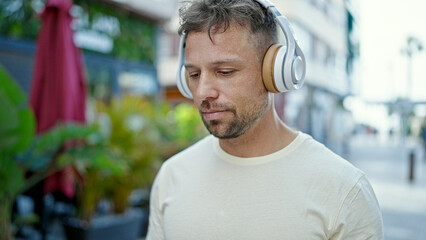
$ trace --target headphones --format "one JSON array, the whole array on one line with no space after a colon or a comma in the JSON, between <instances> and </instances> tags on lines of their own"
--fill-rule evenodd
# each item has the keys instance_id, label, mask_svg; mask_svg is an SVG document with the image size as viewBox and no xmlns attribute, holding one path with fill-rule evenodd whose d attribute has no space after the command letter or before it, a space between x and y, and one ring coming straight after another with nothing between
<instances>
[{"instance_id":1,"label":"headphones","mask_svg":"<svg viewBox=\"0 0 426 240\"><path fill-rule=\"evenodd\" d=\"M283 32L286 40L287 46L283 46L279 44L274 44L269 47L264 57L262 67L262 76L264 84L268 91L274 93L287 92L287 91L300 89L303 85L306 72L306 63L304 55L295 38L293 31L287 18L280 13L273 4L266 0L255 0L272 14L275 20ZM188 85L188 77L184 66L186 41L187 34L183 33L180 40L178 64L177 83L177 87L184 97L192 99L193 97Z\"/></svg>"}]
</instances>

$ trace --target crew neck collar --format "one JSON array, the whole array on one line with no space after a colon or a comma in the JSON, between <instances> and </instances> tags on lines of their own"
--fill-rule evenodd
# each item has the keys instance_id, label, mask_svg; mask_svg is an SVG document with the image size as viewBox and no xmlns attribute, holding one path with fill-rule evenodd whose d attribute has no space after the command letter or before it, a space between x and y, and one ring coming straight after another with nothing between
<instances>
[{"instance_id":1,"label":"crew neck collar","mask_svg":"<svg viewBox=\"0 0 426 240\"><path fill-rule=\"evenodd\" d=\"M290 144L283 148L277 151L267 155L256 157L249 157L247 158L234 156L226 152L221 148L219 143L219 139L215 137L213 138L215 151L219 158L227 162L238 165L257 165L262 164L276 160L283 157L287 155L296 149L305 139L309 138L309 136L301 132L298 132L296 137Z\"/></svg>"}]
</instances>

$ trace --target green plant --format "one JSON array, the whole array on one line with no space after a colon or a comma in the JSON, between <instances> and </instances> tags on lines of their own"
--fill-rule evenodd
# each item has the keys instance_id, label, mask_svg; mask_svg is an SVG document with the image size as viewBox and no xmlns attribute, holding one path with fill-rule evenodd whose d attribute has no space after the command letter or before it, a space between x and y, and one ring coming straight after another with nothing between
<instances>
[{"instance_id":1,"label":"green plant","mask_svg":"<svg viewBox=\"0 0 426 240\"><path fill-rule=\"evenodd\" d=\"M133 60L147 62L153 64L155 60L156 51L155 32L155 24L138 17L125 10L115 8L100 1L74 0L74 4L81 7L84 15L80 16L78 23L84 23L75 25L77 31L95 31L100 34L105 35L113 41L113 48L111 52L106 54L122 59ZM44 4L48 1L44 0L37 1L33 0L1 0L0 5L0 35L16 39L37 39L38 33L42 23L37 11L42 11ZM111 33L104 30L100 30L101 25L105 29L117 28ZM109 24L99 23L106 20ZM117 25L111 24L111 20L113 20ZM83 49L87 52L92 52L91 50Z\"/></svg>"},{"instance_id":2,"label":"green plant","mask_svg":"<svg viewBox=\"0 0 426 240\"><path fill-rule=\"evenodd\" d=\"M162 141L162 160L167 159L178 152L181 151L207 135L208 133L202 122L201 118L197 109L193 104L185 103L181 103L174 107L173 107L168 103L163 103L164 107L156 114L154 121L161 135Z\"/></svg>"},{"instance_id":3,"label":"green plant","mask_svg":"<svg viewBox=\"0 0 426 240\"><path fill-rule=\"evenodd\" d=\"M207 131L202 122L201 118L197 109L194 105L185 103L183 103L175 107L176 128L175 126L176 131L174 135L173 141L178 143L178 151L182 150L192 144L199 140L203 137L207 135Z\"/></svg>"},{"instance_id":4,"label":"green plant","mask_svg":"<svg viewBox=\"0 0 426 240\"><path fill-rule=\"evenodd\" d=\"M123 159L125 159L128 165L128 171L122 175L113 175L105 179L105 183L109 186L107 190L108 197L113 200L114 212L121 213L125 211L128 205L128 199L132 191L137 188L145 188L149 187L153 180L160 163L161 145L161 137L153 120L153 117L157 111L150 101L134 97L126 96L121 99L114 99L109 106L99 103L98 108L100 112L107 115L110 121L110 134L108 137L108 147Z\"/></svg>"},{"instance_id":5,"label":"green plant","mask_svg":"<svg viewBox=\"0 0 426 240\"><path fill-rule=\"evenodd\" d=\"M101 199L106 199L112 202L114 213L124 213L128 207L129 197L133 190L140 188L149 188L153 181L162 161L196 141L207 134L195 107L188 104L182 104L173 108L171 104L163 101L130 96L114 99L107 105L102 102L97 102L97 112L100 126L104 126L103 134L98 134L84 145L76 147L60 157L61 164L72 164L81 177L77 187L78 203L78 218L89 224L96 213L97 207Z\"/></svg>"},{"instance_id":6,"label":"green plant","mask_svg":"<svg viewBox=\"0 0 426 240\"><path fill-rule=\"evenodd\" d=\"M78 202L77 217L83 220L88 224L90 224L100 200L105 197L105 192L108 186L108 182L106 179L116 176L123 176L129 169L126 161L125 161L108 148L101 136L96 141L80 146L74 148L61 156L59 162L63 165L73 165L75 169L80 177L80 181L77 182L77 192Z\"/></svg>"},{"instance_id":7,"label":"green plant","mask_svg":"<svg viewBox=\"0 0 426 240\"><path fill-rule=\"evenodd\" d=\"M97 102L97 110L99 118L107 122L100 121L99 125L107 128L97 134L93 134L84 145L77 146L61 155L59 159L60 165L72 165L80 177L80 181L77 182L77 218L83 220L83 224L89 225L96 214L97 206L102 199L109 200L112 204L114 213L123 214L128 207L129 197L133 190L140 188L149 188L153 181L162 161L201 138L206 134L198 113L194 107L188 104L183 104L174 108L167 102L131 96L125 96L121 98L114 99L107 105L102 102Z\"/></svg>"},{"instance_id":8,"label":"green plant","mask_svg":"<svg viewBox=\"0 0 426 240\"><path fill-rule=\"evenodd\" d=\"M187 147L207 134L197 110L193 105L185 104L181 104L173 108L171 104L164 101L131 96L123 96L125 97L115 99L108 105L99 102L97 108L100 114L105 114L108 118L110 123L108 132L111 133L107 137L107 147L127 162L128 167L125 174L115 174L103 179L103 183L107 186L106 191L106 196L112 200L115 213L123 213L128 208L128 198L132 191L137 188L148 188L150 187L161 164L165 159Z\"/></svg>"},{"instance_id":9,"label":"green plant","mask_svg":"<svg viewBox=\"0 0 426 240\"><path fill-rule=\"evenodd\" d=\"M12 204L18 195L31 187L50 173L60 169L62 166L51 160L67 150L61 148L66 141L86 138L96 130L90 127L72 124L66 125L59 125L44 134L39 136L35 136L35 120L32 112L28 106L25 96L21 90L0 65L0 175L0 239L12 239L11 220L11 214ZM32 173L30 177L25 176L28 171Z\"/></svg>"},{"instance_id":10,"label":"green plant","mask_svg":"<svg viewBox=\"0 0 426 240\"><path fill-rule=\"evenodd\" d=\"M95 1L78 0L74 0L74 3L82 8L87 17L81 17L87 20L86 25L77 26L77 31L83 30L87 31L88 30L97 31L98 33L105 34L114 41L112 52L107 54L113 55L118 58L123 59L141 61L147 62L153 64L155 60L155 52L156 48L155 37L155 24L137 17L129 12L122 9L114 8L107 4ZM110 22L115 21L117 25L109 25L110 28L116 28L112 31L102 31L99 27L99 22L106 19Z\"/></svg>"},{"instance_id":11,"label":"green plant","mask_svg":"<svg viewBox=\"0 0 426 240\"><path fill-rule=\"evenodd\" d=\"M41 25L41 19L37 15L32 6L32 1L8 0L4 0L0 2L0 19L3 19L0 23L0 35L8 36L12 38L29 39L36 39Z\"/></svg>"}]
</instances>

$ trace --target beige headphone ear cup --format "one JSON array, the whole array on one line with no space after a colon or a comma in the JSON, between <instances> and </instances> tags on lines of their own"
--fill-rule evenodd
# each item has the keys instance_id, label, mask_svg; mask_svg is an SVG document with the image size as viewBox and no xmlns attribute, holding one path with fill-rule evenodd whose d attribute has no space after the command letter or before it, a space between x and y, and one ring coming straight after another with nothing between
<instances>
[{"instance_id":1,"label":"beige headphone ear cup","mask_svg":"<svg viewBox=\"0 0 426 240\"><path fill-rule=\"evenodd\" d=\"M280 93L275 84L274 73L274 71L275 59L278 52L281 47L281 45L276 44L272 44L268 49L264 57L262 67L262 72L263 82L266 88L269 92L276 93Z\"/></svg>"}]
</instances>

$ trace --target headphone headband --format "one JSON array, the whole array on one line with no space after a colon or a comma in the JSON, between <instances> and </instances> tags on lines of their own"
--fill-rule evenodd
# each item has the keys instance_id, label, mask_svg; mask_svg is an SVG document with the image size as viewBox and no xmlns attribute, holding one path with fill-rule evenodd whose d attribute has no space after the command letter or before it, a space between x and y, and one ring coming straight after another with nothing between
<instances>
[{"instance_id":1,"label":"headphone headband","mask_svg":"<svg viewBox=\"0 0 426 240\"><path fill-rule=\"evenodd\" d=\"M192 94L187 83L186 75L186 71L184 65L185 57L186 39L187 35L184 31L181 36L181 37L179 45L178 67L177 76L177 86L182 95L187 98L193 98Z\"/></svg>"}]
</instances>

